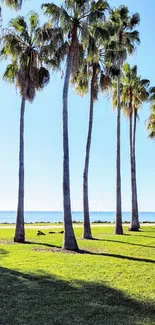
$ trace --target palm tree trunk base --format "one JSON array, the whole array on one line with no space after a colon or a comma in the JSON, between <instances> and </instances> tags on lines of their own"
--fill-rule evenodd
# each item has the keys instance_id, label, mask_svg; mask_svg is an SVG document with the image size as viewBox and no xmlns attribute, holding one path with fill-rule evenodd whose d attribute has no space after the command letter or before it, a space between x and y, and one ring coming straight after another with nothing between
<instances>
[{"instance_id":1,"label":"palm tree trunk base","mask_svg":"<svg viewBox=\"0 0 155 325\"><path fill-rule=\"evenodd\" d=\"M78 252L79 250L78 246L76 245L75 247L71 247L66 245L63 245L62 249L65 250Z\"/></svg>"},{"instance_id":2,"label":"palm tree trunk base","mask_svg":"<svg viewBox=\"0 0 155 325\"><path fill-rule=\"evenodd\" d=\"M92 236L93 235L83 234L83 238L82 236L83 239L92 240L93 239Z\"/></svg>"},{"instance_id":3,"label":"palm tree trunk base","mask_svg":"<svg viewBox=\"0 0 155 325\"><path fill-rule=\"evenodd\" d=\"M139 231L139 228L141 227L129 227L128 230L131 231Z\"/></svg>"},{"instance_id":4,"label":"palm tree trunk base","mask_svg":"<svg viewBox=\"0 0 155 325\"><path fill-rule=\"evenodd\" d=\"M25 242L25 239L23 235L19 236L15 236L14 238L14 242L23 243Z\"/></svg>"},{"instance_id":5,"label":"palm tree trunk base","mask_svg":"<svg viewBox=\"0 0 155 325\"><path fill-rule=\"evenodd\" d=\"M123 235L123 232L116 232L115 230L115 235Z\"/></svg>"},{"instance_id":6,"label":"palm tree trunk base","mask_svg":"<svg viewBox=\"0 0 155 325\"><path fill-rule=\"evenodd\" d=\"M71 237L67 239L68 238L64 238L64 240L62 248L63 250L78 251L79 251L79 250L76 240L74 236Z\"/></svg>"},{"instance_id":7,"label":"palm tree trunk base","mask_svg":"<svg viewBox=\"0 0 155 325\"><path fill-rule=\"evenodd\" d=\"M123 235L123 228L118 228L120 229L115 228L115 235Z\"/></svg>"}]
</instances>

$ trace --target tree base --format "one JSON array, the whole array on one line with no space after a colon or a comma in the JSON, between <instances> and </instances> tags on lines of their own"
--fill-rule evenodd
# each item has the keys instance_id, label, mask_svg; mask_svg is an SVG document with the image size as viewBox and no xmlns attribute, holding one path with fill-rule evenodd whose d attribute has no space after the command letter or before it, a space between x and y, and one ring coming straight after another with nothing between
<instances>
[{"instance_id":1,"label":"tree base","mask_svg":"<svg viewBox=\"0 0 155 325\"><path fill-rule=\"evenodd\" d=\"M16 237L15 235L14 240L14 242L21 243L25 243L25 238L22 236Z\"/></svg>"},{"instance_id":2,"label":"tree base","mask_svg":"<svg viewBox=\"0 0 155 325\"><path fill-rule=\"evenodd\" d=\"M75 240L73 236L72 240L68 240L68 241L64 239L64 242L62 248L63 250L78 251L79 251L78 244L77 246L76 238Z\"/></svg>"},{"instance_id":3,"label":"tree base","mask_svg":"<svg viewBox=\"0 0 155 325\"><path fill-rule=\"evenodd\" d=\"M121 232L115 232L115 235L123 235L125 233Z\"/></svg>"},{"instance_id":4,"label":"tree base","mask_svg":"<svg viewBox=\"0 0 155 325\"><path fill-rule=\"evenodd\" d=\"M78 246L77 246L73 248L69 246L65 245L63 245L62 249L65 250L71 251L78 252L79 250Z\"/></svg>"},{"instance_id":5,"label":"tree base","mask_svg":"<svg viewBox=\"0 0 155 325\"><path fill-rule=\"evenodd\" d=\"M116 226L115 231L115 235L123 235L123 228L122 227L118 227L118 229Z\"/></svg>"},{"instance_id":6,"label":"tree base","mask_svg":"<svg viewBox=\"0 0 155 325\"><path fill-rule=\"evenodd\" d=\"M133 231L138 232L139 231L139 227L129 227L128 229L129 231Z\"/></svg>"},{"instance_id":7,"label":"tree base","mask_svg":"<svg viewBox=\"0 0 155 325\"><path fill-rule=\"evenodd\" d=\"M83 234L82 239L91 240L94 238L90 235L84 235Z\"/></svg>"}]
</instances>

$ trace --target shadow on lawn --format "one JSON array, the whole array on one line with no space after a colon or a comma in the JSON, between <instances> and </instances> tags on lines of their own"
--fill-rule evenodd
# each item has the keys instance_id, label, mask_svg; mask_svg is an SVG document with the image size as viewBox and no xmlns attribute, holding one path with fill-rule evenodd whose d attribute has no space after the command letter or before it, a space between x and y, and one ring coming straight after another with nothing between
<instances>
[{"instance_id":1,"label":"shadow on lawn","mask_svg":"<svg viewBox=\"0 0 155 325\"><path fill-rule=\"evenodd\" d=\"M127 256L118 254L104 253L89 251L84 249L80 249L77 251L64 251L67 253L85 254L90 255L111 257L116 258L133 261L143 262L155 264L155 260L148 259L142 258L138 258L131 256ZM39 245L48 247L52 249L56 248L59 250L57 251L62 251L64 252L61 247L62 246L58 246L50 244L37 242L32 242L26 241L25 244L30 244L39 246ZM51 250L47 248L47 251L49 251Z\"/></svg>"},{"instance_id":2,"label":"shadow on lawn","mask_svg":"<svg viewBox=\"0 0 155 325\"><path fill-rule=\"evenodd\" d=\"M139 238L151 238L155 239L155 236L151 236L147 235L149 236L145 235L147 236L143 235L143 231L142 233L141 231L142 235L140 235ZM137 237L139 237L137 236L132 234L132 236Z\"/></svg>"},{"instance_id":3,"label":"shadow on lawn","mask_svg":"<svg viewBox=\"0 0 155 325\"><path fill-rule=\"evenodd\" d=\"M25 241L25 244L38 245L40 245L53 248L61 248L61 246L54 245L46 243L42 243L38 241L38 242L29 241Z\"/></svg>"},{"instance_id":4,"label":"shadow on lawn","mask_svg":"<svg viewBox=\"0 0 155 325\"><path fill-rule=\"evenodd\" d=\"M109 287L104 284L98 284L91 282L78 281L72 282L67 282L55 276L43 273L42 275L27 274L5 268L0 268L1 278L0 276L1 316L1 325L22 325L70 325L74 324L87 325L119 325L133 325L139 324L143 325L147 324L152 325L154 324L155 307L150 303L145 304L130 298L120 291Z\"/></svg>"},{"instance_id":5,"label":"shadow on lawn","mask_svg":"<svg viewBox=\"0 0 155 325\"><path fill-rule=\"evenodd\" d=\"M148 248L155 248L155 246L146 245L134 243L132 243L121 241L109 239L104 239L100 238L102 239L97 238L93 238L93 240L98 240L96 241L100 240L99 241L111 242L123 244L135 246L138 246Z\"/></svg>"},{"instance_id":6,"label":"shadow on lawn","mask_svg":"<svg viewBox=\"0 0 155 325\"><path fill-rule=\"evenodd\" d=\"M92 255L96 255L110 257L122 259L127 260L134 261L143 262L155 264L155 260L148 259L142 258L138 258L130 256L126 256L117 254L103 253L96 253L89 251L80 251L83 253Z\"/></svg>"},{"instance_id":7,"label":"shadow on lawn","mask_svg":"<svg viewBox=\"0 0 155 325\"><path fill-rule=\"evenodd\" d=\"M2 257L4 255L8 254L8 251L5 250L0 248L0 257Z\"/></svg>"}]
</instances>

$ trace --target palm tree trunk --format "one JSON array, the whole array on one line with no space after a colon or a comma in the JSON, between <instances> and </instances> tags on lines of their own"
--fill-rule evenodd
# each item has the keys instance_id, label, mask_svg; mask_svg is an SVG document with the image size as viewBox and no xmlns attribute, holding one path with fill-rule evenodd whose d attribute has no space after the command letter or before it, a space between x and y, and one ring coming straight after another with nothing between
<instances>
[{"instance_id":1,"label":"palm tree trunk","mask_svg":"<svg viewBox=\"0 0 155 325\"><path fill-rule=\"evenodd\" d=\"M131 110L129 118L129 133L130 149L130 162L131 178L131 224L133 219L134 221L135 211L135 200L134 183L134 172L133 155L133 130L132 123L133 117L132 110Z\"/></svg>"},{"instance_id":2,"label":"palm tree trunk","mask_svg":"<svg viewBox=\"0 0 155 325\"><path fill-rule=\"evenodd\" d=\"M132 231L138 231L140 227L139 220L138 205L137 194L137 190L136 173L136 165L135 148L136 132L137 116L135 110L134 112L134 121L133 138L132 153L132 157L133 163L132 161L133 169L133 183L134 201L134 211L132 212L132 216L131 220L130 229Z\"/></svg>"},{"instance_id":3,"label":"palm tree trunk","mask_svg":"<svg viewBox=\"0 0 155 325\"><path fill-rule=\"evenodd\" d=\"M84 169L83 176L83 201L84 217L83 234L83 238L86 239L92 239L92 235L91 230L89 212L89 208L88 189L88 177L89 161L91 142L92 131L93 121L94 98L94 86L96 71L96 67L94 64L93 69L93 73L91 83L90 101L90 105L89 120L88 133L86 147L86 152Z\"/></svg>"},{"instance_id":4,"label":"palm tree trunk","mask_svg":"<svg viewBox=\"0 0 155 325\"><path fill-rule=\"evenodd\" d=\"M115 230L115 234L123 234L122 220L122 216L121 197L121 172L120 153L120 115L121 111L120 94L120 74L118 75L117 90L117 106L118 104L117 111L117 131L116 156L116 217Z\"/></svg>"},{"instance_id":5,"label":"palm tree trunk","mask_svg":"<svg viewBox=\"0 0 155 325\"><path fill-rule=\"evenodd\" d=\"M64 236L63 249L72 250L78 250L78 248L73 229L72 222L71 210L70 189L70 184L69 161L69 151L68 128L68 95L69 83L74 53L77 37L77 26L75 26L73 30L72 37L72 39L67 59L67 64L64 83L63 92L63 113L62 111L63 117L63 198L64 220Z\"/></svg>"},{"instance_id":6,"label":"palm tree trunk","mask_svg":"<svg viewBox=\"0 0 155 325\"><path fill-rule=\"evenodd\" d=\"M20 140L19 159L19 179L18 198L18 205L17 212L16 227L14 239L14 242L24 243L25 239L24 220L24 122L25 102L25 98L23 95L21 104L20 123Z\"/></svg>"}]
</instances>

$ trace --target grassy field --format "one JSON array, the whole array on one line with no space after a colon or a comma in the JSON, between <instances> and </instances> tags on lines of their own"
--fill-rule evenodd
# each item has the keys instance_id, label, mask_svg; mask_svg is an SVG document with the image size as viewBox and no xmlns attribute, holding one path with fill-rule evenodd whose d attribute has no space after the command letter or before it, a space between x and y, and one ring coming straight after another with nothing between
<instances>
[{"instance_id":1,"label":"grassy field","mask_svg":"<svg viewBox=\"0 0 155 325\"><path fill-rule=\"evenodd\" d=\"M48 234L49 229L45 229L46 236L36 237L37 229L26 229L27 244L14 244L12 240L14 233L14 229L0 229L0 325L69 325L73 324L84 325L151 325L155 324L155 226L142 226L140 233L132 233L128 232L125 226L125 236L113 236L113 226L105 226L97 227L93 226L93 232L94 240L89 241L81 240L82 228L75 228L75 232L77 237L81 253L64 252L61 250L62 238L63 234ZM55 228L55 231L60 231L60 228Z\"/></svg>"}]
</instances>

